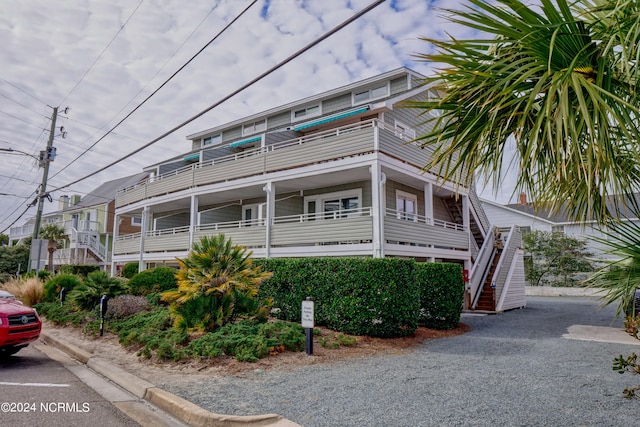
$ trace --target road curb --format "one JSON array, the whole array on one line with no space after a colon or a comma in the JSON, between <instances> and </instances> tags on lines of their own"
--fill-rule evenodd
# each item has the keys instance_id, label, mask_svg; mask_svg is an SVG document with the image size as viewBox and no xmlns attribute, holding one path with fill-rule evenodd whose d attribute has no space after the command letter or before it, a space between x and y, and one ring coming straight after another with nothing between
<instances>
[{"instance_id":1,"label":"road curb","mask_svg":"<svg viewBox=\"0 0 640 427\"><path fill-rule=\"evenodd\" d=\"M160 408L188 425L196 427L234 427L257 426L292 427L298 425L277 414L270 414L251 416L236 416L217 414L206 410L189 401L157 387L153 384L119 368L109 363L105 360L70 344L63 342L43 331L40 335L40 340L49 345L59 349L101 375L137 397L143 399Z\"/></svg>"}]
</instances>

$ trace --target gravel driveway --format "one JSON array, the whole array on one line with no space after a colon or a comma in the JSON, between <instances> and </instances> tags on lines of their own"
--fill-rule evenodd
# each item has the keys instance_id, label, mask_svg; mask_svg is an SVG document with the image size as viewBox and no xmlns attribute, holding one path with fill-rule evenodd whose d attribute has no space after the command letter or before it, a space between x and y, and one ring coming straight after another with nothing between
<instances>
[{"instance_id":1,"label":"gravel driveway","mask_svg":"<svg viewBox=\"0 0 640 427\"><path fill-rule=\"evenodd\" d=\"M640 402L622 398L622 390L627 386L640 384L640 377L619 374L610 369L614 356L640 351L640 346L563 338L571 325L621 326L620 320L612 325L613 307L598 310L597 300L583 297L528 297L526 309L511 311L500 315L463 317L462 321L471 326L471 332L457 337L428 341L409 354L374 356L331 365L316 365L291 372L255 372L244 378L225 378L202 381L185 386L157 384L215 413L242 415L276 413L304 426L542 426L630 426L640 424Z\"/></svg>"}]
</instances>

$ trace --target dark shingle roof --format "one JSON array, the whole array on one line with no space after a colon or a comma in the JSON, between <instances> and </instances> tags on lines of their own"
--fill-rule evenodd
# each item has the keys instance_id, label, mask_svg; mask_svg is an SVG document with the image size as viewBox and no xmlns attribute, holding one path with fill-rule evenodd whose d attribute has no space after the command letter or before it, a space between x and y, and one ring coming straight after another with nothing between
<instances>
[{"instance_id":1,"label":"dark shingle roof","mask_svg":"<svg viewBox=\"0 0 640 427\"><path fill-rule=\"evenodd\" d=\"M114 199L118 190L136 184L149 174L145 172L105 182L80 199L78 203L64 209L65 212L68 211L91 207L107 203Z\"/></svg>"}]
</instances>

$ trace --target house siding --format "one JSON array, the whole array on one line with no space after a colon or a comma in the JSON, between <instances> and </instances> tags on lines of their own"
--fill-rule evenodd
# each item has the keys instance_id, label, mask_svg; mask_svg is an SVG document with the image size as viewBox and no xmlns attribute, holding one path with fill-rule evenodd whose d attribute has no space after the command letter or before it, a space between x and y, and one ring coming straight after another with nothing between
<instances>
[{"instance_id":1,"label":"house siding","mask_svg":"<svg viewBox=\"0 0 640 427\"><path fill-rule=\"evenodd\" d=\"M160 230L180 227L189 226L190 222L189 213L187 212L175 213L177 214L166 215L160 214L158 218L154 218L155 227L153 228L156 230Z\"/></svg>"},{"instance_id":2,"label":"house siding","mask_svg":"<svg viewBox=\"0 0 640 427\"><path fill-rule=\"evenodd\" d=\"M325 115L347 109L352 106L351 94L349 93L326 100L322 102L322 111L323 115Z\"/></svg>"},{"instance_id":3,"label":"house siding","mask_svg":"<svg viewBox=\"0 0 640 427\"><path fill-rule=\"evenodd\" d=\"M210 224L235 221L240 221L242 214L242 209L239 203L232 205L227 204L214 207L216 210L206 210L200 212L200 224Z\"/></svg>"},{"instance_id":4,"label":"house siding","mask_svg":"<svg viewBox=\"0 0 640 427\"><path fill-rule=\"evenodd\" d=\"M407 90L407 78L403 76L403 77L398 78L390 81L390 89L391 95L394 95L403 92Z\"/></svg>"}]
</instances>

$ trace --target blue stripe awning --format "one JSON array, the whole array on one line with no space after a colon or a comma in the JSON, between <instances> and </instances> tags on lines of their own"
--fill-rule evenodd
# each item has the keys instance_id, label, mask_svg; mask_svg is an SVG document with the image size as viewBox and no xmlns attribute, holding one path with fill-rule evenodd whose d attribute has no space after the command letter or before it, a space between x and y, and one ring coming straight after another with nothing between
<instances>
[{"instance_id":1,"label":"blue stripe awning","mask_svg":"<svg viewBox=\"0 0 640 427\"><path fill-rule=\"evenodd\" d=\"M231 143L229 146L233 148L236 147L254 142L259 141L263 138L260 136L256 136L258 137L254 137L238 141Z\"/></svg>"},{"instance_id":2,"label":"blue stripe awning","mask_svg":"<svg viewBox=\"0 0 640 427\"><path fill-rule=\"evenodd\" d=\"M347 111L342 113L320 118L316 120L304 123L298 125L293 127L293 131L297 131L305 129L327 123L358 114L368 111L371 108L367 105L353 110Z\"/></svg>"}]
</instances>

